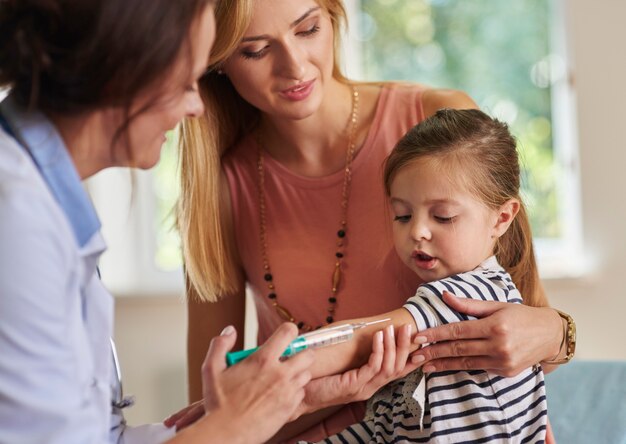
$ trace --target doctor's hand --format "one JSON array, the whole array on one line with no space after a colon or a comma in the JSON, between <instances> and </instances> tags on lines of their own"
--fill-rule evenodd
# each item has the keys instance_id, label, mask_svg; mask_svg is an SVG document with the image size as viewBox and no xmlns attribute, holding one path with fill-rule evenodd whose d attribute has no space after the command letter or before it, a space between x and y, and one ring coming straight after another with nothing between
<instances>
[{"instance_id":1,"label":"doctor's hand","mask_svg":"<svg viewBox=\"0 0 626 444\"><path fill-rule=\"evenodd\" d=\"M457 297L445 291L443 297L444 302L454 310L480 319L452 323L421 331L415 339L416 343L436 343L420 349L412 354L412 359L421 359L425 372L456 370L486 370L505 377L511 377L543 360L548 360L559 352L559 346L562 335L562 323L557 313L548 307L532 307L519 304L473 300Z\"/></svg>"},{"instance_id":2,"label":"doctor's hand","mask_svg":"<svg viewBox=\"0 0 626 444\"><path fill-rule=\"evenodd\" d=\"M233 327L227 327L220 336L213 339L202 368L204 410L209 417L215 413L229 420L224 426L230 428L242 442L262 442L268 439L293 416L305 395L304 388L311 378L309 368L314 360L311 352L300 353L286 360L279 359L287 346L297 335L297 327L293 324L282 324L259 350L234 366L227 369L225 355L235 345L236 333Z\"/></svg>"},{"instance_id":3,"label":"doctor's hand","mask_svg":"<svg viewBox=\"0 0 626 444\"><path fill-rule=\"evenodd\" d=\"M311 353L306 353L305 357L291 363L278 361L280 355L285 349L294 336L293 326L286 324L279 328L261 349L233 367L227 369L225 355L233 346L237 338L237 334L234 329L227 327L219 337L213 339L202 368L202 372L205 397L168 417L163 422L166 427L176 427L177 431L189 426L204 416L205 412L223 405L231 385L238 389L241 385L247 389L260 377L266 382L268 393L264 394L269 398L274 397L272 390L276 390L275 399L270 399L263 402L267 405L276 404L281 398L285 397L282 401L292 400L295 405L304 382L311 379L307 369L312 361ZM279 379L283 380L285 384L292 384L292 380L296 379L294 386L281 388ZM259 396L252 394L264 388L257 386L248 396ZM220 376L223 381L228 381L228 388L219 382ZM295 394L286 396L291 390ZM298 371L302 369L301 374L293 373ZM276 350L281 352L276 356ZM284 406L289 409L294 406ZM270 366L269 370L263 369ZM274 413L280 416L280 412ZM246 401L235 401L241 403Z\"/></svg>"},{"instance_id":4,"label":"doctor's hand","mask_svg":"<svg viewBox=\"0 0 626 444\"><path fill-rule=\"evenodd\" d=\"M373 335L372 352L367 363L361 367L336 375L323 377L313 380L306 386L304 400L296 412L296 417L302 414L309 413L330 406L369 399L378 389L390 382L405 376L418 368L421 364L415 364L408 360L411 342L411 325L403 325L398 331L397 339L396 341L393 325L391 325Z\"/></svg>"}]
</instances>

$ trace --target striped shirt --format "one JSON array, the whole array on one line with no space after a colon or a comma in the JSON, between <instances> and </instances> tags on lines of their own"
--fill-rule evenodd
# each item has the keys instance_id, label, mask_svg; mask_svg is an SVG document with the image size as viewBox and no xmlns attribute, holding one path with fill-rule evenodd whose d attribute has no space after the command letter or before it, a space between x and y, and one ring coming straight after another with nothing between
<instances>
[{"instance_id":1,"label":"striped shirt","mask_svg":"<svg viewBox=\"0 0 626 444\"><path fill-rule=\"evenodd\" d=\"M546 433L547 408L543 373L539 365L525 370L516 376L507 378L484 371L452 371L429 373L424 378L419 370L382 388L369 402L365 420L322 442L328 443L399 443L414 442L479 443L483 442L530 443L544 442ZM419 331L431 327L473 318L453 310L442 301L442 293L446 290L458 296L474 299L516 303L522 303L522 299L510 276L492 256L473 271L459 274L421 285L405 305L414 318Z\"/></svg>"}]
</instances>

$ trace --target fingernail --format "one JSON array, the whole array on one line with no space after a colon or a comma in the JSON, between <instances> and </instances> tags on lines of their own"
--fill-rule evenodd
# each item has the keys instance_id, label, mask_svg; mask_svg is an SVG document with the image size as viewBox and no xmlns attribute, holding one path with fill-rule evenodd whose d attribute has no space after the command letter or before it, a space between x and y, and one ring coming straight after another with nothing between
<instances>
[{"instance_id":1,"label":"fingernail","mask_svg":"<svg viewBox=\"0 0 626 444\"><path fill-rule=\"evenodd\" d=\"M383 338L383 334L382 331L379 331L375 333L375 341L378 342L382 342Z\"/></svg>"},{"instance_id":2,"label":"fingernail","mask_svg":"<svg viewBox=\"0 0 626 444\"><path fill-rule=\"evenodd\" d=\"M231 324L223 329L220 335L223 336L227 336L233 334L235 331L234 327Z\"/></svg>"},{"instance_id":3,"label":"fingernail","mask_svg":"<svg viewBox=\"0 0 626 444\"><path fill-rule=\"evenodd\" d=\"M413 364L418 364L424 361L425 361L425 357L421 355L414 355L416 356L412 356L411 360Z\"/></svg>"},{"instance_id":4,"label":"fingernail","mask_svg":"<svg viewBox=\"0 0 626 444\"><path fill-rule=\"evenodd\" d=\"M422 369L424 373L428 373L436 371L435 370L434 366L430 365L427 365Z\"/></svg>"},{"instance_id":5,"label":"fingernail","mask_svg":"<svg viewBox=\"0 0 626 444\"><path fill-rule=\"evenodd\" d=\"M393 324L386 327L388 328L388 332L391 338L394 338L395 332L394 326Z\"/></svg>"},{"instance_id":6,"label":"fingernail","mask_svg":"<svg viewBox=\"0 0 626 444\"><path fill-rule=\"evenodd\" d=\"M422 344L427 342L427 338L424 336L416 336L413 342L416 344Z\"/></svg>"},{"instance_id":7,"label":"fingernail","mask_svg":"<svg viewBox=\"0 0 626 444\"><path fill-rule=\"evenodd\" d=\"M411 324L408 324L407 327L407 335L410 337L412 333L412 328Z\"/></svg>"}]
</instances>

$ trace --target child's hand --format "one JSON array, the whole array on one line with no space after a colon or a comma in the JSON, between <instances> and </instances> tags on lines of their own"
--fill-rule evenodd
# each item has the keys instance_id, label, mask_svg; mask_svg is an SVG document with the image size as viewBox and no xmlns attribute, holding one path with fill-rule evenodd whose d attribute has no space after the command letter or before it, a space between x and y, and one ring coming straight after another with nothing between
<instances>
[{"instance_id":1,"label":"child's hand","mask_svg":"<svg viewBox=\"0 0 626 444\"><path fill-rule=\"evenodd\" d=\"M404 325L399 329L397 342L394 333L394 327L391 325L376 333L373 338L372 352L368 362L360 368L347 371L341 374L319 378L312 381L305 387L305 397L295 417L305 413L309 413L328 406L369 399L377 390L391 381L398 379L417 369L422 363L415 364L407 361L409 356L411 339L411 325Z\"/></svg>"}]
</instances>

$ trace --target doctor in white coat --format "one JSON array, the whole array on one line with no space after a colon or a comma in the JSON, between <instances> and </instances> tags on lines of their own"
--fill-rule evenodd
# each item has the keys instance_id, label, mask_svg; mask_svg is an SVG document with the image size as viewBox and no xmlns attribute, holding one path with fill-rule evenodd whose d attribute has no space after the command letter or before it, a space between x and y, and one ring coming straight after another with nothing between
<instances>
[{"instance_id":1,"label":"doctor in white coat","mask_svg":"<svg viewBox=\"0 0 626 444\"><path fill-rule=\"evenodd\" d=\"M99 281L97 263L106 246L100 232L100 222L80 181L110 166L152 167L157 163L166 132L186 116L195 116L204 111L196 83L205 71L216 30L212 0L4 0L0 2L0 87L12 88L0 109L0 443L52 443L165 442L258 442L269 438L294 412L303 397L312 358L307 352L283 363L277 358L297 332L295 326L283 325L257 355L226 370L223 356L235 343L235 331L229 327L213 343L204 366L205 397L204 408L208 415L173 437L174 430L160 426L131 429L124 424L122 409L126 403L120 395L111 349L113 299Z\"/></svg>"}]
</instances>

